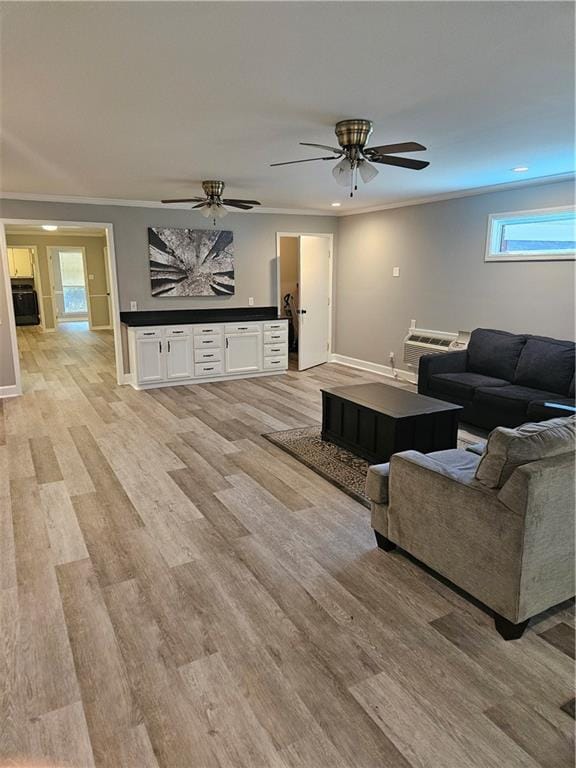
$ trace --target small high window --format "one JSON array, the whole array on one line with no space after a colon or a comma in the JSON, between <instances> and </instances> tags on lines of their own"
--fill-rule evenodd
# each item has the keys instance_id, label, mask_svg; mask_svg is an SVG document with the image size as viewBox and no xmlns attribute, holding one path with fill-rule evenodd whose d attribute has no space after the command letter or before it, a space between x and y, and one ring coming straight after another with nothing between
<instances>
[{"instance_id":1,"label":"small high window","mask_svg":"<svg viewBox=\"0 0 576 768\"><path fill-rule=\"evenodd\" d=\"M554 260L574 260L576 256L576 212L572 207L536 210L511 213L494 214L489 216L487 243L485 261L531 261Z\"/></svg>"}]
</instances>

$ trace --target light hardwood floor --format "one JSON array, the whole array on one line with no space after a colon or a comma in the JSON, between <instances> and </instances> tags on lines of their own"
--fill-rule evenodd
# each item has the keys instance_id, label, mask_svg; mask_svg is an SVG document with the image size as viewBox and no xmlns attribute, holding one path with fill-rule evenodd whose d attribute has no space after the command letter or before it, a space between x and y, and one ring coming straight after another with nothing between
<instances>
[{"instance_id":1,"label":"light hardwood floor","mask_svg":"<svg viewBox=\"0 0 576 768\"><path fill-rule=\"evenodd\" d=\"M573 766L572 719L562 708L572 697L573 611L568 607L544 617L518 642L506 643L496 634L488 616L400 554L376 550L367 510L262 438L261 433L315 423L320 417L320 386L378 379L372 375L333 364L271 378L137 392L114 383L112 334L65 327L55 334L18 330L26 394L0 405L0 766L135 768L559 768Z\"/></svg>"}]
</instances>

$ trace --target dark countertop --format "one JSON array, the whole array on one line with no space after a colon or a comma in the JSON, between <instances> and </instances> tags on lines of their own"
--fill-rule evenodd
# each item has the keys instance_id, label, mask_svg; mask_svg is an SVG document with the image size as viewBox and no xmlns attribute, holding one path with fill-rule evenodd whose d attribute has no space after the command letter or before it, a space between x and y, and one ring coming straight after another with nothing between
<instances>
[{"instance_id":1,"label":"dark countertop","mask_svg":"<svg viewBox=\"0 0 576 768\"><path fill-rule=\"evenodd\" d=\"M279 319L277 306L270 307L249 307L181 310L156 310L120 312L120 321L128 326L153 326L187 324L197 324L223 322L266 321Z\"/></svg>"}]
</instances>

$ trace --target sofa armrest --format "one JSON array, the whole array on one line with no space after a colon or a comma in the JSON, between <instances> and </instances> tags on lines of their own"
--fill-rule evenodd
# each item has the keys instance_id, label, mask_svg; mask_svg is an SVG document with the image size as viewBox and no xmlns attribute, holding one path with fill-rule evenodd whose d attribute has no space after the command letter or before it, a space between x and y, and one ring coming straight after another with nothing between
<instances>
[{"instance_id":1,"label":"sofa armrest","mask_svg":"<svg viewBox=\"0 0 576 768\"><path fill-rule=\"evenodd\" d=\"M388 504L389 496L389 476L390 462L382 464L370 466L368 470L366 482L366 493L368 497L373 503L380 504Z\"/></svg>"},{"instance_id":2,"label":"sofa armrest","mask_svg":"<svg viewBox=\"0 0 576 768\"><path fill-rule=\"evenodd\" d=\"M462 373L466 371L467 359L467 350L459 350L452 352L444 353L436 355L425 355L421 357L419 361L418 380L418 391L422 394L426 394L428 389L428 381L431 376L438 373Z\"/></svg>"}]
</instances>

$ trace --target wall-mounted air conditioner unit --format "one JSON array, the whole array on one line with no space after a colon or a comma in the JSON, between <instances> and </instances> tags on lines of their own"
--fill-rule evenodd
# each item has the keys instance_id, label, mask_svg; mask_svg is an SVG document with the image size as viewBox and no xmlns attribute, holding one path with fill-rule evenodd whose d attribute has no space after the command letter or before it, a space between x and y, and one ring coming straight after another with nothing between
<instances>
[{"instance_id":1,"label":"wall-mounted air conditioner unit","mask_svg":"<svg viewBox=\"0 0 576 768\"><path fill-rule=\"evenodd\" d=\"M424 355L438 354L467 348L470 335L470 332L464 331L455 332L437 331L416 328L413 321L403 343L403 359L405 364L413 368L418 368L420 358Z\"/></svg>"}]
</instances>

